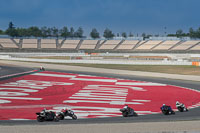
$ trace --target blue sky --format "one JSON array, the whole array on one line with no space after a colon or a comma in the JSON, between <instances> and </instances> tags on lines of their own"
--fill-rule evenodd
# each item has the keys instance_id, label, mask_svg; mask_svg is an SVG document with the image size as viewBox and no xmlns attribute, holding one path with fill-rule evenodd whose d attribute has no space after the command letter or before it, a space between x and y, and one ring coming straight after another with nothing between
<instances>
[{"instance_id":1,"label":"blue sky","mask_svg":"<svg viewBox=\"0 0 200 133\"><path fill-rule=\"evenodd\" d=\"M0 0L0 29L6 30L9 22L12 21L16 27L25 27L36 26L40 27L45 26L52 27L54 26L60 28L64 26L73 27L76 29L81 26L84 30L86 35L95 27L98 31L102 33L106 27L107 27L116 33L125 32L131 32L135 34L139 33L140 34L144 32L151 34L164 34L164 27L166 27L166 33L174 33L178 29L183 29L186 33L190 27L197 29L200 25L200 12L199 10L200 0Z\"/></svg>"}]
</instances>

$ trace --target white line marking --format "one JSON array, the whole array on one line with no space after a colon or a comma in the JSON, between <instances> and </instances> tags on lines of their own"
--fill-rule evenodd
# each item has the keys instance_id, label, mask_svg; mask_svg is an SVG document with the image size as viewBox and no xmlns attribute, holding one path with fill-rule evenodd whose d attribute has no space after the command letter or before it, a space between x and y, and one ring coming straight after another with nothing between
<instances>
[{"instance_id":1,"label":"white line marking","mask_svg":"<svg viewBox=\"0 0 200 133\"><path fill-rule=\"evenodd\" d=\"M150 82L144 83L130 82L116 82L117 85L132 85L145 86L166 86L166 84L154 83L148 83Z\"/></svg>"},{"instance_id":2,"label":"white line marking","mask_svg":"<svg viewBox=\"0 0 200 133\"><path fill-rule=\"evenodd\" d=\"M69 80L74 80L87 81L91 81L104 82L117 82L117 80L111 79L93 79L79 78L73 78Z\"/></svg>"},{"instance_id":3,"label":"white line marking","mask_svg":"<svg viewBox=\"0 0 200 133\"><path fill-rule=\"evenodd\" d=\"M34 69L33 71L29 71L20 73L13 74L2 76L0 78L4 78L14 76L18 75L23 74L34 72Z\"/></svg>"},{"instance_id":4,"label":"white line marking","mask_svg":"<svg viewBox=\"0 0 200 133\"><path fill-rule=\"evenodd\" d=\"M20 97L0 97L0 98L5 99L16 99L29 100L42 100L42 98L34 98Z\"/></svg>"},{"instance_id":5,"label":"white line marking","mask_svg":"<svg viewBox=\"0 0 200 133\"><path fill-rule=\"evenodd\" d=\"M54 74L40 73L35 73L31 75L43 76L56 77L60 77L69 78L73 78L77 76L73 75L68 75Z\"/></svg>"}]
</instances>

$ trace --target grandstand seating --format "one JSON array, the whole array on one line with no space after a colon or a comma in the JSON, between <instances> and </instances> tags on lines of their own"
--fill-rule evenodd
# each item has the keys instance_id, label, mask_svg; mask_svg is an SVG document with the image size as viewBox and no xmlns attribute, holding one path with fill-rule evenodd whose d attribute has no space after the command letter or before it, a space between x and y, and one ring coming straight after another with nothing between
<instances>
[{"instance_id":1,"label":"grandstand seating","mask_svg":"<svg viewBox=\"0 0 200 133\"><path fill-rule=\"evenodd\" d=\"M56 49L57 48L56 45L56 40L54 39L41 39L41 48L44 49L42 48L47 49Z\"/></svg>"},{"instance_id":2,"label":"grandstand seating","mask_svg":"<svg viewBox=\"0 0 200 133\"><path fill-rule=\"evenodd\" d=\"M175 45L181 41L173 40L167 40L169 41L165 41L153 49L154 50L167 50L174 46Z\"/></svg>"},{"instance_id":3,"label":"grandstand seating","mask_svg":"<svg viewBox=\"0 0 200 133\"><path fill-rule=\"evenodd\" d=\"M134 48L139 41L137 40L126 40L116 49L121 50L130 50Z\"/></svg>"},{"instance_id":4,"label":"grandstand seating","mask_svg":"<svg viewBox=\"0 0 200 133\"><path fill-rule=\"evenodd\" d=\"M0 38L0 43L3 48L20 48L10 39L4 38ZM16 42L19 43L19 39L15 39Z\"/></svg>"},{"instance_id":5,"label":"grandstand seating","mask_svg":"<svg viewBox=\"0 0 200 133\"><path fill-rule=\"evenodd\" d=\"M150 50L154 47L162 42L163 41L157 40L152 40L154 41L150 40L146 42L141 45L134 50Z\"/></svg>"},{"instance_id":6,"label":"grandstand seating","mask_svg":"<svg viewBox=\"0 0 200 133\"><path fill-rule=\"evenodd\" d=\"M141 41L137 40L68 40L58 39L58 41L55 39L26 39L18 39L0 38L0 49L29 49L56 49L67 50L65 49L74 50L122 50L126 51L124 50L143 51L176 51L189 51L187 50L196 51L200 51L200 40L191 40L187 41L173 40L164 40L166 41L160 40L145 40Z\"/></svg>"},{"instance_id":7,"label":"grandstand seating","mask_svg":"<svg viewBox=\"0 0 200 133\"><path fill-rule=\"evenodd\" d=\"M190 49L191 50L196 50L200 51L200 40L199 43Z\"/></svg>"},{"instance_id":8,"label":"grandstand seating","mask_svg":"<svg viewBox=\"0 0 200 133\"><path fill-rule=\"evenodd\" d=\"M120 40L108 40L100 46L100 47L98 48L104 50L102 49L106 50L104 49L110 50L114 50L114 48L122 41Z\"/></svg>"},{"instance_id":9,"label":"grandstand seating","mask_svg":"<svg viewBox=\"0 0 200 133\"><path fill-rule=\"evenodd\" d=\"M61 45L61 49L76 49L76 48L78 45L80 41L81 40L65 40L62 46Z\"/></svg>"},{"instance_id":10,"label":"grandstand seating","mask_svg":"<svg viewBox=\"0 0 200 133\"><path fill-rule=\"evenodd\" d=\"M96 46L98 42L98 40L84 40L81 45L79 49L95 49Z\"/></svg>"},{"instance_id":11,"label":"grandstand seating","mask_svg":"<svg viewBox=\"0 0 200 133\"><path fill-rule=\"evenodd\" d=\"M198 41L186 41L173 48L170 50L186 50L198 43L200 42Z\"/></svg>"},{"instance_id":12,"label":"grandstand seating","mask_svg":"<svg viewBox=\"0 0 200 133\"><path fill-rule=\"evenodd\" d=\"M38 40L36 39L23 39L22 48L38 48Z\"/></svg>"}]
</instances>

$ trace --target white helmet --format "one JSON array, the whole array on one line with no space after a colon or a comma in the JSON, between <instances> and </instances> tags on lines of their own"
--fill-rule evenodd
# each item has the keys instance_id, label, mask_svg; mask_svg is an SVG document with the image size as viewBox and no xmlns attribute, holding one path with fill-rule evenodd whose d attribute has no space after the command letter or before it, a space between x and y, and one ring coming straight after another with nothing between
<instances>
[{"instance_id":1,"label":"white helmet","mask_svg":"<svg viewBox=\"0 0 200 133\"><path fill-rule=\"evenodd\" d=\"M179 101L176 101L176 105L180 104Z\"/></svg>"},{"instance_id":2,"label":"white helmet","mask_svg":"<svg viewBox=\"0 0 200 133\"><path fill-rule=\"evenodd\" d=\"M162 105L165 106L165 104Z\"/></svg>"}]
</instances>

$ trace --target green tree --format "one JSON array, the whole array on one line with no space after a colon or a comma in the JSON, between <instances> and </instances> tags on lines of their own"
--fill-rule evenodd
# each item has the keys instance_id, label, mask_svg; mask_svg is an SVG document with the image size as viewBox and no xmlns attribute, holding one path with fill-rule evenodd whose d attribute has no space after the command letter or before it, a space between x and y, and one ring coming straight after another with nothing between
<instances>
[{"instance_id":1,"label":"green tree","mask_svg":"<svg viewBox=\"0 0 200 133\"><path fill-rule=\"evenodd\" d=\"M127 38L127 36L126 32L122 32L122 37Z\"/></svg>"},{"instance_id":2,"label":"green tree","mask_svg":"<svg viewBox=\"0 0 200 133\"><path fill-rule=\"evenodd\" d=\"M41 31L38 27L34 26L28 28L28 32L29 32L31 36L37 37L41 37L42 36L42 32Z\"/></svg>"},{"instance_id":3,"label":"green tree","mask_svg":"<svg viewBox=\"0 0 200 133\"><path fill-rule=\"evenodd\" d=\"M51 28L53 36L53 37L57 37L57 39L59 35L59 31L58 28L54 27L52 28Z\"/></svg>"},{"instance_id":4,"label":"green tree","mask_svg":"<svg viewBox=\"0 0 200 133\"><path fill-rule=\"evenodd\" d=\"M13 23L11 21L10 23L9 21L8 28L5 33L8 35L12 37L14 37L18 36L17 30L15 28Z\"/></svg>"},{"instance_id":5,"label":"green tree","mask_svg":"<svg viewBox=\"0 0 200 133\"><path fill-rule=\"evenodd\" d=\"M100 38L99 33L96 28L93 28L91 32L90 31L90 36L94 39Z\"/></svg>"},{"instance_id":6,"label":"green tree","mask_svg":"<svg viewBox=\"0 0 200 133\"><path fill-rule=\"evenodd\" d=\"M4 34L3 30L0 29L0 35Z\"/></svg>"},{"instance_id":7,"label":"green tree","mask_svg":"<svg viewBox=\"0 0 200 133\"><path fill-rule=\"evenodd\" d=\"M13 23L11 22L9 22L9 27L7 28L12 29L14 29L15 28Z\"/></svg>"},{"instance_id":8,"label":"green tree","mask_svg":"<svg viewBox=\"0 0 200 133\"><path fill-rule=\"evenodd\" d=\"M44 26L40 28L41 32L41 34L43 38L48 37L48 28L45 26Z\"/></svg>"},{"instance_id":9,"label":"green tree","mask_svg":"<svg viewBox=\"0 0 200 133\"><path fill-rule=\"evenodd\" d=\"M200 38L200 26L197 30L197 34L196 32L197 35L197 38Z\"/></svg>"},{"instance_id":10,"label":"green tree","mask_svg":"<svg viewBox=\"0 0 200 133\"><path fill-rule=\"evenodd\" d=\"M133 37L134 36L130 31L129 36L129 37Z\"/></svg>"},{"instance_id":11,"label":"green tree","mask_svg":"<svg viewBox=\"0 0 200 133\"><path fill-rule=\"evenodd\" d=\"M68 29L65 25L60 31L60 35L66 39L66 38L70 36L70 34Z\"/></svg>"},{"instance_id":12,"label":"green tree","mask_svg":"<svg viewBox=\"0 0 200 133\"><path fill-rule=\"evenodd\" d=\"M31 33L27 30L29 29L23 28L18 28L16 29L17 33L17 36L20 37L27 37L31 36Z\"/></svg>"},{"instance_id":13,"label":"green tree","mask_svg":"<svg viewBox=\"0 0 200 133\"><path fill-rule=\"evenodd\" d=\"M183 35L183 31L184 30L180 29L176 31L176 36L178 37L182 37Z\"/></svg>"},{"instance_id":14,"label":"green tree","mask_svg":"<svg viewBox=\"0 0 200 133\"><path fill-rule=\"evenodd\" d=\"M82 38L83 36L83 32L84 32L82 28L80 26L77 31L74 33L74 37Z\"/></svg>"},{"instance_id":15,"label":"green tree","mask_svg":"<svg viewBox=\"0 0 200 133\"><path fill-rule=\"evenodd\" d=\"M73 38L74 36L74 28L72 26L70 29L69 37Z\"/></svg>"},{"instance_id":16,"label":"green tree","mask_svg":"<svg viewBox=\"0 0 200 133\"><path fill-rule=\"evenodd\" d=\"M104 32L103 36L107 39L110 39L114 37L115 36L114 33L111 33L113 32L109 29L107 27L104 31Z\"/></svg>"},{"instance_id":17,"label":"green tree","mask_svg":"<svg viewBox=\"0 0 200 133\"><path fill-rule=\"evenodd\" d=\"M48 37L52 37L53 33L52 35L52 31L51 28L47 28L47 35Z\"/></svg>"}]
</instances>

